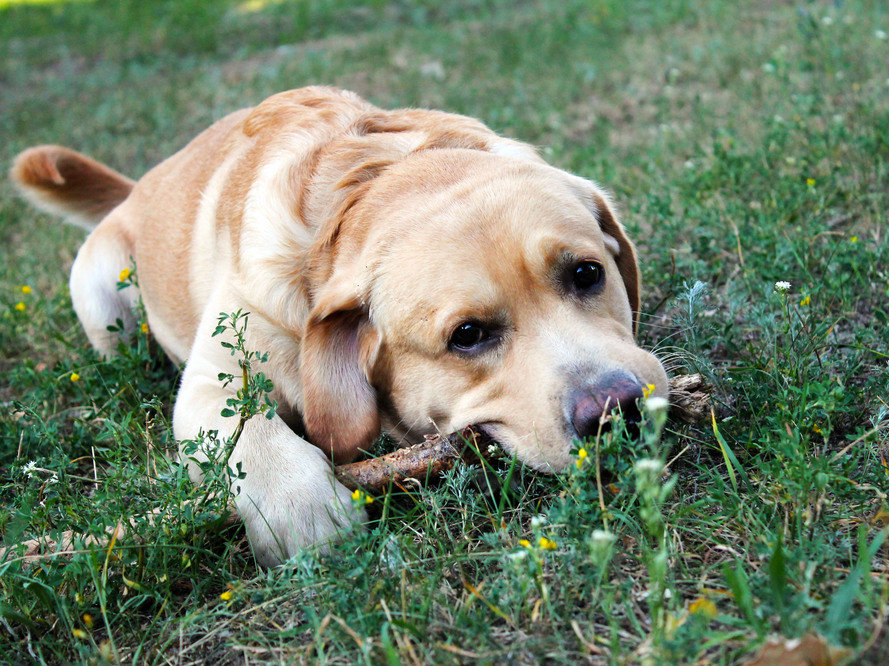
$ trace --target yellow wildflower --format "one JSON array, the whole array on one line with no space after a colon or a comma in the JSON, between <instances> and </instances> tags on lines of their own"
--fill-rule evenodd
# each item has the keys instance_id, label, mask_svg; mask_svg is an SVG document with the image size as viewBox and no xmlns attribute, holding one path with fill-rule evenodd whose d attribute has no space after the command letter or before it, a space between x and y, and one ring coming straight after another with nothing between
<instances>
[{"instance_id":1,"label":"yellow wildflower","mask_svg":"<svg viewBox=\"0 0 889 666\"><path fill-rule=\"evenodd\" d=\"M24 294L29 294L32 292L32 288L28 285L23 285L21 288L21 292Z\"/></svg>"},{"instance_id":2,"label":"yellow wildflower","mask_svg":"<svg viewBox=\"0 0 889 666\"><path fill-rule=\"evenodd\" d=\"M850 242L855 243L859 241L859 239L857 235L855 235L850 238Z\"/></svg>"},{"instance_id":3,"label":"yellow wildflower","mask_svg":"<svg viewBox=\"0 0 889 666\"><path fill-rule=\"evenodd\" d=\"M822 434L823 431L821 427L816 423L817 424L813 424L812 428L814 432L818 434Z\"/></svg>"},{"instance_id":4,"label":"yellow wildflower","mask_svg":"<svg viewBox=\"0 0 889 666\"><path fill-rule=\"evenodd\" d=\"M546 537L541 537L539 541L539 545L541 549L546 550L555 550L558 546L556 542Z\"/></svg>"},{"instance_id":5,"label":"yellow wildflower","mask_svg":"<svg viewBox=\"0 0 889 666\"><path fill-rule=\"evenodd\" d=\"M220 594L220 599L224 601L228 601L231 600L232 596L233 596L231 591L230 590L226 590L226 591Z\"/></svg>"},{"instance_id":6,"label":"yellow wildflower","mask_svg":"<svg viewBox=\"0 0 889 666\"><path fill-rule=\"evenodd\" d=\"M588 454L585 448L581 448L578 452L578 459L576 462L577 467L580 468L583 464L585 459L587 458Z\"/></svg>"},{"instance_id":7,"label":"yellow wildflower","mask_svg":"<svg viewBox=\"0 0 889 666\"><path fill-rule=\"evenodd\" d=\"M810 187L812 187L814 186L816 181L812 178L807 178L806 180L806 184Z\"/></svg>"},{"instance_id":8,"label":"yellow wildflower","mask_svg":"<svg viewBox=\"0 0 889 666\"><path fill-rule=\"evenodd\" d=\"M74 372L72 372L70 376L70 380L71 382L75 382L79 381L81 377L78 373Z\"/></svg>"},{"instance_id":9,"label":"yellow wildflower","mask_svg":"<svg viewBox=\"0 0 889 666\"><path fill-rule=\"evenodd\" d=\"M123 269L120 273L119 277L119 281L122 282L126 281L130 276L131 274L131 269L128 267Z\"/></svg>"},{"instance_id":10,"label":"yellow wildflower","mask_svg":"<svg viewBox=\"0 0 889 666\"><path fill-rule=\"evenodd\" d=\"M718 613L715 604L710 600L704 597L699 597L692 602L689 607L689 611L694 614L699 614L704 615L709 618L715 618Z\"/></svg>"},{"instance_id":11,"label":"yellow wildflower","mask_svg":"<svg viewBox=\"0 0 889 666\"><path fill-rule=\"evenodd\" d=\"M374 499L369 495L363 492L359 489L356 489L351 495L352 499L357 502L363 501L365 504L369 504L373 503Z\"/></svg>"},{"instance_id":12,"label":"yellow wildflower","mask_svg":"<svg viewBox=\"0 0 889 666\"><path fill-rule=\"evenodd\" d=\"M519 545L525 548L530 548L531 544L529 540L525 539L522 539L518 541Z\"/></svg>"},{"instance_id":13,"label":"yellow wildflower","mask_svg":"<svg viewBox=\"0 0 889 666\"><path fill-rule=\"evenodd\" d=\"M23 312L25 311L27 307L25 303L23 302L19 302L15 304L14 308L16 311Z\"/></svg>"},{"instance_id":14,"label":"yellow wildflower","mask_svg":"<svg viewBox=\"0 0 889 666\"><path fill-rule=\"evenodd\" d=\"M807 295L807 296L800 301L800 306L807 306L809 305L811 301L811 297Z\"/></svg>"},{"instance_id":15,"label":"yellow wildflower","mask_svg":"<svg viewBox=\"0 0 889 666\"><path fill-rule=\"evenodd\" d=\"M649 398L654 391L656 387L652 384L646 384L643 388L643 396L645 399Z\"/></svg>"},{"instance_id":16,"label":"yellow wildflower","mask_svg":"<svg viewBox=\"0 0 889 666\"><path fill-rule=\"evenodd\" d=\"M81 629L76 628L72 630L72 634L73 634L75 638L82 639L86 639L88 636L87 632Z\"/></svg>"},{"instance_id":17,"label":"yellow wildflower","mask_svg":"<svg viewBox=\"0 0 889 666\"><path fill-rule=\"evenodd\" d=\"M92 629L94 624L93 617L89 614L85 612L82 617L84 624L88 629Z\"/></svg>"},{"instance_id":18,"label":"yellow wildflower","mask_svg":"<svg viewBox=\"0 0 889 666\"><path fill-rule=\"evenodd\" d=\"M142 323L140 329L143 334L147 334L149 329L147 323Z\"/></svg>"}]
</instances>

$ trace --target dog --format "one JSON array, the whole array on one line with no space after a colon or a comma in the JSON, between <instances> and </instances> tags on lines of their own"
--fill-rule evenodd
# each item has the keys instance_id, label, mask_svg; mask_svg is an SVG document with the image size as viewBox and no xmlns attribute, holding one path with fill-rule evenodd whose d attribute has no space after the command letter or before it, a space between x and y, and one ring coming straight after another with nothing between
<instances>
[{"instance_id":1,"label":"dog","mask_svg":"<svg viewBox=\"0 0 889 666\"><path fill-rule=\"evenodd\" d=\"M83 155L60 146L37 146L18 155L11 178L35 205L92 229L72 265L70 287L73 306L93 347L106 357L115 354L120 337L136 327L135 307L141 297L151 332L169 357L185 366L173 414L174 436L182 442L213 431L220 447L236 428L239 417L221 415L238 382L223 387L219 374L241 375L237 360L213 335L221 312L249 311L246 348L269 353L263 371L274 382L275 415L247 420L228 463L245 473L232 486L257 561L275 566L306 546L326 543L366 517L332 473L332 462L350 461L384 431L404 441L474 425L532 468L554 472L570 465L572 446L597 432L602 416L615 408L633 412L645 389L666 398L667 377L659 359L635 344L640 298L636 253L607 194L594 183L546 164L530 145L499 136L476 119L433 110L381 110L351 92L324 87L309 87L276 94L255 107L227 115L136 182ZM120 272L135 261L139 285L117 289ZM202 482L195 458L186 461L194 482ZM108 331L119 318L125 331Z\"/></svg>"}]
</instances>

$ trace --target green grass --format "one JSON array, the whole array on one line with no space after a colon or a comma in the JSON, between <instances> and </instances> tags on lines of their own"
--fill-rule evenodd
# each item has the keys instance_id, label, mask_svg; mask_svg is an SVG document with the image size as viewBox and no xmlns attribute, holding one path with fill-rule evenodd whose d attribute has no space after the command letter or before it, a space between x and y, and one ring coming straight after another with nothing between
<instances>
[{"instance_id":1,"label":"green grass","mask_svg":"<svg viewBox=\"0 0 889 666\"><path fill-rule=\"evenodd\" d=\"M178 374L144 335L122 357L106 363L92 353L71 309L66 276L83 234L31 210L0 180L0 525L4 545L69 529L98 535L123 516L135 516L137 538L26 568L13 558L0 565L0 652L8 662L169 661L475 662L730 663L746 659L774 633L793 638L815 631L865 664L888 661L889 557L886 544L889 480L889 325L889 69L889 8L881 2L738 2L529 0L222 2L101 1L0 4L0 164L28 145L51 141L80 149L132 176L139 176L221 115L284 89L320 82L350 88L382 106L430 106L477 116L500 132L537 144L552 163L600 181L614 192L641 255L645 293L642 343L658 350L673 372L702 371L712 383L715 421L694 426L669 421L659 444L632 443L618 432L598 444L606 479L597 483L592 454L568 475L546 478L508 464L458 468L437 485L396 489L371 504L372 523L326 557L308 551L287 567L264 573L255 567L241 529L219 527L219 503L183 504L199 495L174 463L169 419ZM671 462L665 477L633 471L638 456ZM168 510L160 521L145 517L157 507ZM793 285L784 295L773 288L782 279Z\"/></svg>"}]
</instances>

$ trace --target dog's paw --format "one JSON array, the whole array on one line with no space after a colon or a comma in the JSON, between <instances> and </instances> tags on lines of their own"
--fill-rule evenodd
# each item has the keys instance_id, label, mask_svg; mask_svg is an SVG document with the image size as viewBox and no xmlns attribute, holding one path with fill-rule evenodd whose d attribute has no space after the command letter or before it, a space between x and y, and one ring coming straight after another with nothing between
<instances>
[{"instance_id":1,"label":"dog's paw","mask_svg":"<svg viewBox=\"0 0 889 666\"><path fill-rule=\"evenodd\" d=\"M252 479L248 470L246 477L235 483L236 505L245 523L247 534L257 561L264 566L277 566L308 546L317 546L326 551L332 541L361 525L366 519L365 511L355 506L349 490L334 478L329 464L321 452L313 448L312 452L300 457L298 465L282 464L274 472Z\"/></svg>"}]
</instances>

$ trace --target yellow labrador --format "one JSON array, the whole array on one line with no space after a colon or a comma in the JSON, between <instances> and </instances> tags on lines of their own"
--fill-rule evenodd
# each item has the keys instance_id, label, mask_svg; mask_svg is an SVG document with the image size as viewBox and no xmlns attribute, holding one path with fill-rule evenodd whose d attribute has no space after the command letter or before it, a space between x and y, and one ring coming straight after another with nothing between
<instances>
[{"instance_id":1,"label":"yellow labrador","mask_svg":"<svg viewBox=\"0 0 889 666\"><path fill-rule=\"evenodd\" d=\"M384 431L411 441L433 431L451 432L473 423L534 468L557 471L569 464L572 443L594 433L603 411L619 405L630 411L648 383L660 397L667 394L667 376L658 360L633 342L640 294L636 256L607 195L593 183L548 165L526 144L500 137L475 119L428 110L383 111L349 92L316 86L277 94L255 107L230 114L136 182L78 153L58 146L37 146L18 155L11 175L33 203L93 228L73 264L70 281L73 304L92 344L104 355L114 354L118 338L106 328L117 319L134 328L133 304L141 294L153 334L172 360L186 363L172 422L179 441L213 429L221 440L232 434L238 419L219 414L236 386L222 387L219 373L240 374L235 359L212 335L220 312L249 311L248 348L271 353L263 370L274 381L277 416L249 420L230 460L247 472L233 490L257 559L274 565L309 543L323 542L363 516L331 473L330 459L347 461ZM140 288L115 289L119 274L135 259ZM306 439L289 426L302 422Z\"/></svg>"}]
</instances>

